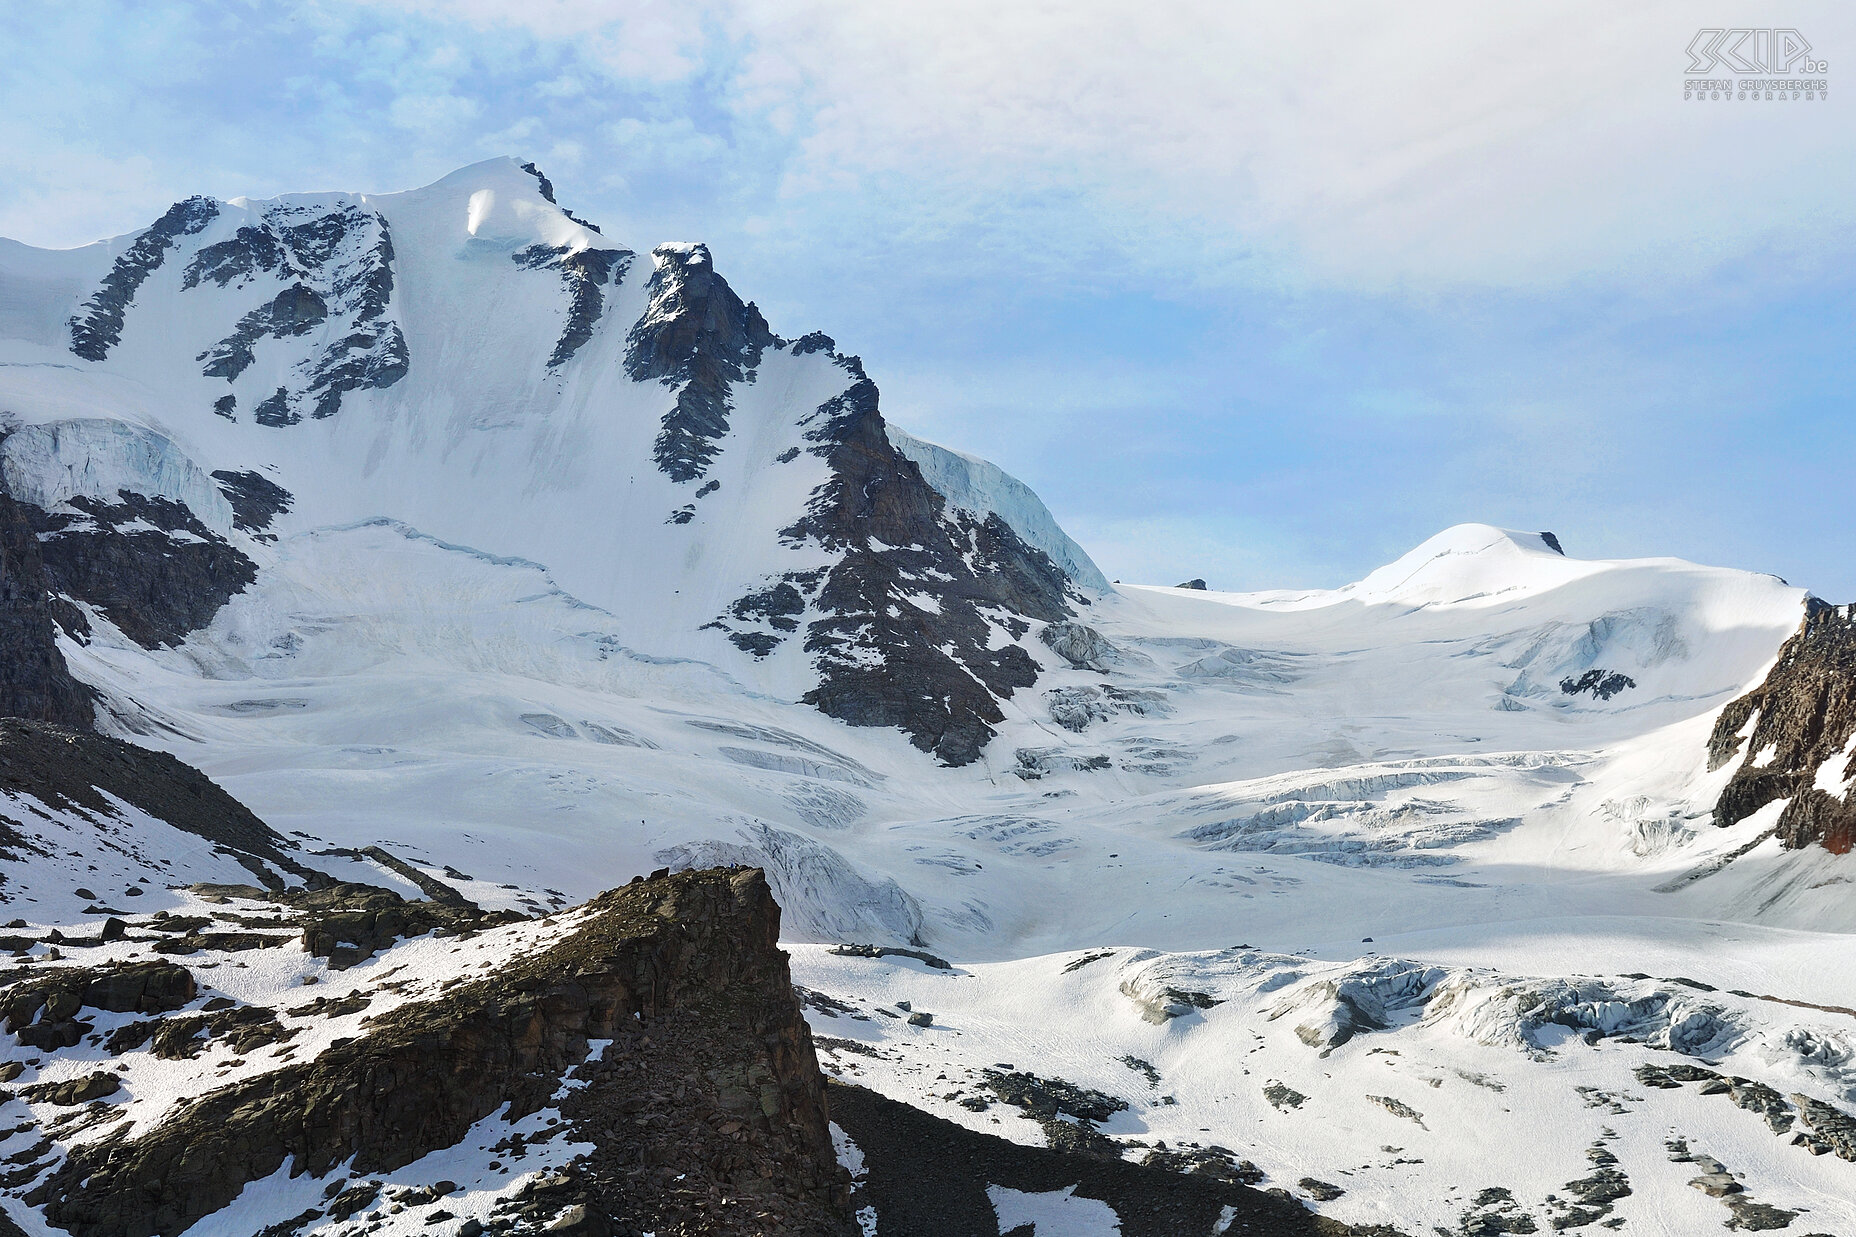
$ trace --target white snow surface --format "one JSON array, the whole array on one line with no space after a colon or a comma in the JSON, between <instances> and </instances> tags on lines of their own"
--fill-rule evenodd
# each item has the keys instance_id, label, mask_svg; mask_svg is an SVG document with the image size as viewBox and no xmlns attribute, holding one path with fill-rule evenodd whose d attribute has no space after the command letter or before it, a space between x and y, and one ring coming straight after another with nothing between
<instances>
[{"instance_id":1,"label":"white snow surface","mask_svg":"<svg viewBox=\"0 0 1856 1237\"><path fill-rule=\"evenodd\" d=\"M1067 535L1031 488L991 462L910 435L891 426L889 436L893 445L921 468L925 479L955 507L982 516L996 514L1028 544L1044 552L1075 581L1097 594L1110 592L1109 582L1086 552Z\"/></svg>"},{"instance_id":2,"label":"white snow surface","mask_svg":"<svg viewBox=\"0 0 1856 1237\"><path fill-rule=\"evenodd\" d=\"M65 352L60 327L131 238L59 254L0 244L0 403L16 428L0 455L9 486L52 501L125 489L182 500L218 531L231 522L201 483L215 469L256 469L295 496L264 541L233 532L259 579L177 649L144 651L97 614L90 644L62 646L75 673L102 692L112 728L200 767L278 830L349 848L380 842L423 869L472 872L462 891L488 906L563 906L665 865L761 862L782 898L797 982L867 1008L905 998L937 1015L932 1028L813 1014L819 1033L876 1044L884 1057L826 1053L829 1067L954 1120L1031 1143L1042 1133L1001 1106L976 1114L940 1097L1000 1061L1128 1098L1109 1135L1230 1146L1288 1189L1306 1175L1347 1188L1323 1213L1420 1231L1455 1225L1478 1189L1501 1185L1541 1219L1602 1137L1634 1187L1616 1206L1633 1234L1713 1232L1730 1215L1663 1146L1677 1133L1739 1174L1762 1203L1804 1209L1795 1231L1856 1232L1856 1165L1793 1147L1723 1096L1637 1086L1636 1065L1690 1061L1854 1108L1856 857L1782 850L1767 837L1780 804L1722 831L1709 813L1732 768L1705 770L1707 736L1720 707L1760 680L1801 618L1802 593L1773 577L1670 560L1587 560L1558 554L1539 535L1464 524L1344 589L1238 593L1107 587L1076 615L1110 645L1099 670L1074 667L1030 631L1021 640L1042 667L977 765L940 769L893 730L850 728L798 702L813 678L797 639L757 663L702 626L767 576L824 562L780 538L825 473L803 447L806 418L846 384L829 356L770 349L735 405L692 521L664 522L691 497L649 458L669 391L623 377L626 334L644 311L648 246L568 365L545 366L567 311L557 274L510 261L526 245L615 247L540 198L534 178L500 159L410 193L287 198L307 211L364 205L391 225L409 375L387 389L349 392L339 416L275 429L211 412L225 385L193 361L264 295L238 284L181 291L174 256L139 289L120 345L95 365ZM954 507L999 514L1089 589L1101 576L1024 487L988 464L894 433ZM1652 997L1689 1000L1630 1044L1521 1024L1516 991L1565 1009ZM1329 1027L1341 985L1379 992L1392 982L1389 1025L1320 1054L1296 1029ZM840 939L921 945L955 961L953 972L826 953ZM218 973L240 999L278 1001L311 960ZM129 1081L138 1115L199 1082L183 1062ZM287 1218L307 1205L301 1181L254 1184L249 1217ZM33 923L73 922L77 868L47 880ZM224 239L269 204L237 202L189 246ZM1702 1042L1670 1027L1705 1004L1720 1033ZM1594 670L1630 680L1608 697L1566 689ZM1221 1002L1165 1018L1169 985ZM198 853L176 881L237 878ZM1002 1217L1081 1203L997 1198ZM1261 1092L1273 1080L1308 1098L1285 1110ZM110 880L133 881L148 869L118 855ZM1163 1080L1152 1087L1121 1056L1148 1061Z\"/></svg>"}]
</instances>

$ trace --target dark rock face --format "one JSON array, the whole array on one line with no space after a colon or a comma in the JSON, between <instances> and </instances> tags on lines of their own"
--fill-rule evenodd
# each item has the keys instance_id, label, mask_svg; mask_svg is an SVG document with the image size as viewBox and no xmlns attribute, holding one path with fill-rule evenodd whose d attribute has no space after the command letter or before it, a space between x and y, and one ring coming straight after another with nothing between
<instances>
[{"instance_id":1,"label":"dark rock face","mask_svg":"<svg viewBox=\"0 0 1856 1237\"><path fill-rule=\"evenodd\" d=\"M200 248L189 264L183 279L183 289L190 289L209 279L222 289L235 281L242 283L256 273L276 271L288 262L289 256L277 235L268 227L246 227L238 228L233 238Z\"/></svg>"},{"instance_id":2,"label":"dark rock face","mask_svg":"<svg viewBox=\"0 0 1856 1237\"><path fill-rule=\"evenodd\" d=\"M611 1220L632 1228L723 1234L775 1232L847 1237L857 1231L828 1131L823 1083L777 939L779 914L761 872L711 870L637 882L589 903L591 915L542 952L516 960L501 976L453 988L443 999L404 1005L368 1023L362 1037L188 1101L159 1126L132 1139L115 1133L81 1145L38 1191L48 1221L81 1237L173 1237L293 1159L293 1171L321 1174L344 1162L358 1174L390 1171L461 1140L474 1124L507 1104L513 1117L544 1107L569 1069L588 1083L561 1104L577 1135L597 1145L567 1176L586 1233L607 1232ZM599 1063L587 1063L590 1038L613 1040Z\"/></svg>"},{"instance_id":3,"label":"dark rock face","mask_svg":"<svg viewBox=\"0 0 1856 1237\"><path fill-rule=\"evenodd\" d=\"M551 204L557 203L554 195L552 182L533 161L520 164L521 169L537 179L540 195Z\"/></svg>"},{"instance_id":4,"label":"dark rock face","mask_svg":"<svg viewBox=\"0 0 1856 1237\"><path fill-rule=\"evenodd\" d=\"M343 882L321 888L275 894L272 899L294 909L303 928L302 945L308 955L329 959L332 970L343 970L362 962L404 938L431 932L491 927L518 917L506 912L488 915L450 890L449 902L407 901L391 890Z\"/></svg>"},{"instance_id":5,"label":"dark rock face","mask_svg":"<svg viewBox=\"0 0 1856 1237\"><path fill-rule=\"evenodd\" d=\"M247 313L239 321L232 334L195 359L206 362L202 375L235 380L255 359L253 345L263 337L283 338L302 335L327 320L328 305L315 291L300 283L285 289L271 302Z\"/></svg>"},{"instance_id":6,"label":"dark rock face","mask_svg":"<svg viewBox=\"0 0 1856 1237\"><path fill-rule=\"evenodd\" d=\"M294 498L290 493L256 472L219 470L212 474L233 510L235 526L246 532L257 533L267 529L276 516L288 510Z\"/></svg>"},{"instance_id":7,"label":"dark rock face","mask_svg":"<svg viewBox=\"0 0 1856 1237\"><path fill-rule=\"evenodd\" d=\"M239 550L199 521L187 507L167 499L120 493L117 503L76 496L55 513L24 506L37 539L51 589L95 606L137 643L149 648L178 644L188 633L206 625L229 599L256 579L256 566Z\"/></svg>"},{"instance_id":8,"label":"dark rock face","mask_svg":"<svg viewBox=\"0 0 1856 1237\"><path fill-rule=\"evenodd\" d=\"M549 370L557 368L570 359L591 336L604 308L603 287L619 288L635 257L632 251L587 249L576 252L563 247L533 245L511 256L514 261L529 269L557 269L570 299L567 321L548 361ZM545 197L547 183L542 177Z\"/></svg>"},{"instance_id":9,"label":"dark rock face","mask_svg":"<svg viewBox=\"0 0 1856 1237\"><path fill-rule=\"evenodd\" d=\"M315 400L311 415L322 419L338 413L344 392L390 386L404 377L410 367L407 348L398 324L383 318L392 294L394 252L384 219L351 209L342 215L344 235L364 218L378 231L365 260L354 270L341 269L334 282L334 295L350 307L350 332L329 347L312 370L307 395Z\"/></svg>"},{"instance_id":10,"label":"dark rock face","mask_svg":"<svg viewBox=\"0 0 1856 1237\"><path fill-rule=\"evenodd\" d=\"M76 608L53 601L38 542L23 508L0 489L0 714L88 729L95 723L91 692L72 677L56 642L54 616L61 616L74 634L83 629Z\"/></svg>"},{"instance_id":11,"label":"dark rock face","mask_svg":"<svg viewBox=\"0 0 1856 1237\"><path fill-rule=\"evenodd\" d=\"M1202 578L1196 578L1177 584L1175 588L1203 591L1207 590L1208 586L1206 581Z\"/></svg>"},{"instance_id":12,"label":"dark rock face","mask_svg":"<svg viewBox=\"0 0 1856 1237\"><path fill-rule=\"evenodd\" d=\"M1633 678L1621 673L1609 671L1602 668L1594 668L1575 678L1569 677L1561 680L1559 686L1563 694L1571 696L1589 692L1596 700L1607 701L1620 692L1637 686Z\"/></svg>"},{"instance_id":13,"label":"dark rock face","mask_svg":"<svg viewBox=\"0 0 1856 1237\"><path fill-rule=\"evenodd\" d=\"M289 389L280 386L257 405L255 411L255 418L259 424L271 427L281 427L297 423L302 418L292 410Z\"/></svg>"},{"instance_id":14,"label":"dark rock face","mask_svg":"<svg viewBox=\"0 0 1856 1237\"><path fill-rule=\"evenodd\" d=\"M53 807L75 806L100 816L115 814L106 792L183 831L190 832L262 870L264 861L288 871L303 871L287 854L288 843L205 775L172 756L90 732L20 719L0 719L0 793L32 796Z\"/></svg>"},{"instance_id":15,"label":"dark rock face","mask_svg":"<svg viewBox=\"0 0 1856 1237\"><path fill-rule=\"evenodd\" d=\"M0 1005L0 1026L24 1039L30 1030L50 1028L72 1020L84 1007L114 1013L151 1013L178 1010L193 1000L198 993L193 975L185 967L170 962L156 961L97 968L69 968L43 976L34 976L8 988Z\"/></svg>"},{"instance_id":16,"label":"dark rock face","mask_svg":"<svg viewBox=\"0 0 1856 1237\"><path fill-rule=\"evenodd\" d=\"M1856 804L1814 787L1820 765L1843 756L1856 729L1856 620L1848 609L1807 597L1803 624L1782 648L1775 665L1762 685L1726 706L1717 721L1709 743L1709 769L1719 769L1745 751L1741 765L1723 791L1713 813L1717 826L1731 826L1776 799L1790 798L1776 825L1783 846L1795 849L1818 843L1834 853L1848 853L1856 840ZM1740 735L1753 722L1750 739Z\"/></svg>"},{"instance_id":17,"label":"dark rock face","mask_svg":"<svg viewBox=\"0 0 1856 1237\"><path fill-rule=\"evenodd\" d=\"M1071 617L1069 581L1047 556L1024 543L1000 518L950 510L914 464L891 445L878 405L878 392L855 358L833 356L856 379L850 388L818 409L806 437L830 467L831 478L814 492L804 518L781 533L790 544L814 543L841 556L825 573L782 578L819 616L807 625L804 648L813 655L821 680L804 701L854 725L899 727L920 748L952 766L973 762L1004 716L997 701L1037 681L1036 661L1015 641L994 646L994 632L1001 629L1014 641L1029 629L1028 618L1051 622ZM775 585L738 603L747 611L763 611L772 640L783 639L783 622L798 622L792 598Z\"/></svg>"},{"instance_id":18,"label":"dark rock face","mask_svg":"<svg viewBox=\"0 0 1856 1237\"><path fill-rule=\"evenodd\" d=\"M1542 531L1538 534L1547 546L1555 552L1563 556L1565 553L1559 540L1553 532L1547 531Z\"/></svg>"},{"instance_id":19,"label":"dark rock face","mask_svg":"<svg viewBox=\"0 0 1856 1237\"><path fill-rule=\"evenodd\" d=\"M532 162L525 162L519 165L523 171L536 178L541 196L551 204L559 205L554 196L552 181ZM569 219L595 233L601 233L601 228L563 208L562 213Z\"/></svg>"},{"instance_id":20,"label":"dark rock face","mask_svg":"<svg viewBox=\"0 0 1856 1237\"><path fill-rule=\"evenodd\" d=\"M757 657L764 657L773 652L789 634L797 631L808 606L808 597L816 592L825 574L822 569L806 572L792 572L762 588L737 599L724 617L706 625L724 631L736 647ZM687 509L693 519L694 509Z\"/></svg>"},{"instance_id":21,"label":"dark rock face","mask_svg":"<svg viewBox=\"0 0 1856 1237\"><path fill-rule=\"evenodd\" d=\"M115 262L99 288L69 322L72 352L83 359L101 362L119 341L126 312L140 286L161 265L178 238L203 231L218 215L219 206L209 198L195 196L172 206L152 225L141 234Z\"/></svg>"},{"instance_id":22,"label":"dark rock face","mask_svg":"<svg viewBox=\"0 0 1856 1237\"><path fill-rule=\"evenodd\" d=\"M649 306L629 335L625 369L634 382L655 380L677 389L675 406L664 415L654 452L659 469L681 483L702 477L716 451L716 441L727 432L732 384L750 380L764 350L777 342L756 306L742 301L714 269L707 246L664 245L652 251L658 265L649 282Z\"/></svg>"},{"instance_id":23,"label":"dark rock face","mask_svg":"<svg viewBox=\"0 0 1856 1237\"><path fill-rule=\"evenodd\" d=\"M384 218L357 205L332 209L304 206L271 206L259 224L239 228L233 237L201 248L187 267L182 286L188 290L209 282L222 288L264 277L280 280L284 285L272 300L243 315L228 336L199 356L205 376L236 381L255 360L257 347L265 340L283 340L317 334L323 338L316 351L291 368L302 383L280 386L253 410L258 423L273 427L298 423L305 414L319 419L337 414L345 392L391 386L408 372L409 360L403 333L388 314L394 287L394 248ZM221 415L234 416L236 403L223 398L213 406Z\"/></svg>"},{"instance_id":24,"label":"dark rock face","mask_svg":"<svg viewBox=\"0 0 1856 1237\"><path fill-rule=\"evenodd\" d=\"M859 1087L834 1082L829 1091L833 1117L863 1153L867 1176L860 1184L852 1204L876 1209L878 1237L937 1237L1000 1232L1000 1222L986 1191L994 1185L1029 1193L1050 1193L1073 1188L1074 1198L1099 1200L1114 1212L1126 1237L1174 1237L1218 1231L1264 1233L1286 1237L1367 1237L1376 1230L1357 1230L1313 1214L1289 1198L1251 1188L1236 1173L1186 1172L1049 1148L1028 1147L964 1128Z\"/></svg>"}]
</instances>

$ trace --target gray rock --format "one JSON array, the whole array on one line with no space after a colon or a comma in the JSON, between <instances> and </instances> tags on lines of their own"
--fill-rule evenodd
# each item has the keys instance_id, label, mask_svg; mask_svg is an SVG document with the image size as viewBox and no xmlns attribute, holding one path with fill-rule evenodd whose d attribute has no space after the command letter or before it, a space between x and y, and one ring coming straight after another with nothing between
<instances>
[{"instance_id":1,"label":"gray rock","mask_svg":"<svg viewBox=\"0 0 1856 1237\"><path fill-rule=\"evenodd\" d=\"M535 244L511 255L513 261L529 269L553 269L559 271L569 301L566 324L548 360L548 369L553 370L566 363L590 337L603 311L605 300L603 288L609 286L615 290L620 287L636 255L629 250L588 248L575 251L567 246L550 246Z\"/></svg>"},{"instance_id":2,"label":"gray rock","mask_svg":"<svg viewBox=\"0 0 1856 1237\"><path fill-rule=\"evenodd\" d=\"M1123 652L1097 630L1077 622L1052 622L1038 634L1041 641L1076 668L1105 672L1122 661Z\"/></svg>"},{"instance_id":3,"label":"gray rock","mask_svg":"<svg viewBox=\"0 0 1856 1237\"><path fill-rule=\"evenodd\" d=\"M72 353L89 361L102 361L120 339L127 309L140 285L158 268L180 237L200 233L219 215L219 205L210 198L196 196L174 204L115 260L101 287L84 302L80 312L69 321Z\"/></svg>"},{"instance_id":4,"label":"gray rock","mask_svg":"<svg viewBox=\"0 0 1856 1237\"><path fill-rule=\"evenodd\" d=\"M1848 781L1835 795L1817 787L1818 769L1842 754L1856 728L1856 612L1808 596L1801 628L1780 650L1775 665L1762 685L1727 705L1718 718L1709 742L1709 770L1721 769L1745 751L1748 755L1723 789L1714 809L1714 822L1723 828L1740 822L1768 803L1789 798L1776 823L1782 845L1791 850L1815 844L1839 854L1856 846L1856 800L1844 794ZM1755 767L1749 756L1771 749L1768 757ZM1750 721L1754 724L1750 740L1740 737Z\"/></svg>"}]
</instances>

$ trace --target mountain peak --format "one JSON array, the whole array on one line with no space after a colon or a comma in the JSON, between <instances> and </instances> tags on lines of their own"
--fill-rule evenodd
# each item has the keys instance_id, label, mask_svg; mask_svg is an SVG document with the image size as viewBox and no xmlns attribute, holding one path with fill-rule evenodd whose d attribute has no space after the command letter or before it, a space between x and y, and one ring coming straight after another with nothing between
<instances>
[{"instance_id":1,"label":"mountain peak","mask_svg":"<svg viewBox=\"0 0 1856 1237\"><path fill-rule=\"evenodd\" d=\"M1567 557L1552 533L1516 531L1479 523L1464 523L1443 530L1404 555L1339 592L1352 599L1372 602L1429 605L1475 601L1501 593L1551 586L1587 572L1587 565Z\"/></svg>"}]
</instances>

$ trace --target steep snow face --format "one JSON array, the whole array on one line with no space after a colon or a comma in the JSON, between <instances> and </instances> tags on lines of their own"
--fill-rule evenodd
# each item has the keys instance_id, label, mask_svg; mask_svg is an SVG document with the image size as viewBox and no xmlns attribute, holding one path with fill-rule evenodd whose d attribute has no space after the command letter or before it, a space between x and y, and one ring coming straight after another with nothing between
<instances>
[{"instance_id":1,"label":"steep snow face","mask_svg":"<svg viewBox=\"0 0 1856 1237\"><path fill-rule=\"evenodd\" d=\"M702 658L786 699L803 699L853 724L896 726L945 763L971 762L1003 716L998 702L1036 680L1036 662L1021 644L1031 623L1066 618L1101 578L1018 483L978 462L942 481L964 497L952 504L889 439L873 383L822 334L784 340L727 285L702 244L661 244L645 255L614 244L557 205L538 171L494 159L405 194L298 194L268 201L187 199L138 235L62 255L11 246L1 250L0 400L17 420L5 451L7 482L17 496L42 508L122 492L179 501L219 533L232 527L227 497L207 476L259 476L290 498L277 532L389 518L451 543L540 562L574 595L624 617L631 641L660 655ZM867 673L881 662L911 668L893 682ZM978 499L973 474L1005 501Z\"/></svg>"},{"instance_id":2,"label":"steep snow face","mask_svg":"<svg viewBox=\"0 0 1856 1237\"><path fill-rule=\"evenodd\" d=\"M121 420L96 418L35 423L0 436L0 480L15 499L48 510L82 497L113 504L125 493L170 500L186 507L206 525L222 535L232 532L234 513L221 488L169 439L154 431Z\"/></svg>"},{"instance_id":3,"label":"steep snow face","mask_svg":"<svg viewBox=\"0 0 1856 1237\"><path fill-rule=\"evenodd\" d=\"M998 515L1028 544L1043 552L1079 585L1099 593L1110 592L1110 584L1086 553L1062 529L1036 494L1026 485L991 462L915 437L890 426L889 437L899 451L919 466L925 479L954 507L981 516Z\"/></svg>"}]
</instances>

